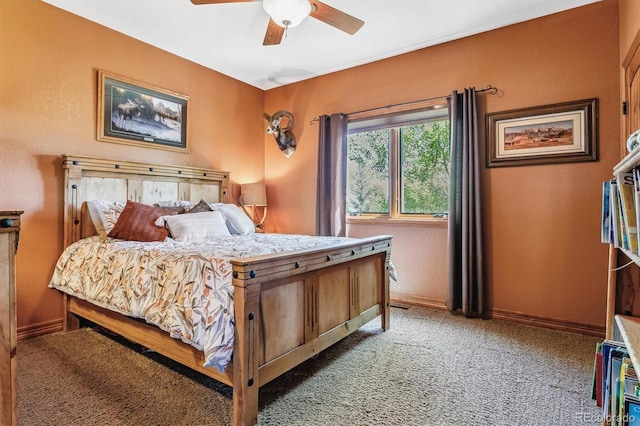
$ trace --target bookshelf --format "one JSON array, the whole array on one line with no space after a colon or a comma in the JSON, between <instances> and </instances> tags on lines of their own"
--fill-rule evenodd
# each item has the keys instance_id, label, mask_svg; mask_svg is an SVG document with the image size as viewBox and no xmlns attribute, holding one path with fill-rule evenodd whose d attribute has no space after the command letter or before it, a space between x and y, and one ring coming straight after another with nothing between
<instances>
[{"instance_id":1,"label":"bookshelf","mask_svg":"<svg viewBox=\"0 0 640 426\"><path fill-rule=\"evenodd\" d=\"M623 158L613 169L613 179L603 183L602 210L602 241L609 244L606 332L605 339L597 348L594 366L594 377L592 391L592 397L603 411L603 426L628 425L629 416L634 417L640 408L640 395L636 389L640 383L636 372L640 372L640 251L638 233L640 222L640 147L636 147ZM633 367L628 366L629 359Z\"/></svg>"},{"instance_id":2,"label":"bookshelf","mask_svg":"<svg viewBox=\"0 0 640 426\"><path fill-rule=\"evenodd\" d=\"M640 253L638 233L640 221L640 147L635 146L638 141L636 133L640 128L640 36L639 30L622 64L623 74L620 84L624 91L623 101L622 134L628 138L621 141L622 152L630 150L613 169L613 180L603 184L603 203L602 242L609 242L608 280L606 324L606 338L596 351L594 371L594 391L597 406L603 408L603 425L619 424L628 425L631 419L624 417L630 414L635 417L640 409L640 396L638 392L640 365ZM630 179L632 191L625 183L624 189L617 187L620 181L628 183ZM624 348L618 351L616 342L624 342ZM625 357L630 359L633 368L629 371ZM624 232L617 232L616 225ZM628 229L629 224L637 229ZM614 391L619 384L619 392ZM611 396L607 402L607 393ZM609 209L605 209L608 201Z\"/></svg>"},{"instance_id":3,"label":"bookshelf","mask_svg":"<svg viewBox=\"0 0 640 426\"><path fill-rule=\"evenodd\" d=\"M620 247L612 243L609 247L609 268L607 300L606 339L624 342L627 348L635 370L640 372L640 314L640 306L631 312L627 307L633 305L636 293L640 294L640 281L634 278L640 276L640 254L629 248ZM623 158L613 169L613 175L619 183L622 178L623 174L640 167L640 148L636 148ZM619 266L631 263L624 268L635 268L631 273L627 273L622 280ZM622 286L628 287L634 291L625 291ZM619 257L619 252L625 255Z\"/></svg>"}]
</instances>

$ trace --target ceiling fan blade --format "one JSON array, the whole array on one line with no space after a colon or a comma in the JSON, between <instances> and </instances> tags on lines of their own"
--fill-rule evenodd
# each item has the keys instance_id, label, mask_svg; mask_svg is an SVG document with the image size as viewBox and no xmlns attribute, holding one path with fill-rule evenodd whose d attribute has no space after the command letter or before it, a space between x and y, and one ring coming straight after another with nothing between
<instances>
[{"instance_id":1,"label":"ceiling fan blade","mask_svg":"<svg viewBox=\"0 0 640 426\"><path fill-rule=\"evenodd\" d=\"M347 33L353 35L364 25L364 21L361 20L341 11L316 0L310 0L312 8L310 15L311 16L321 21Z\"/></svg>"},{"instance_id":2,"label":"ceiling fan blade","mask_svg":"<svg viewBox=\"0 0 640 426\"><path fill-rule=\"evenodd\" d=\"M277 45L281 43L285 30L285 28L280 26L273 21L274 20L270 18L263 43L264 46L271 45Z\"/></svg>"},{"instance_id":3,"label":"ceiling fan blade","mask_svg":"<svg viewBox=\"0 0 640 426\"><path fill-rule=\"evenodd\" d=\"M246 2L250 2L254 0L191 0L192 3L196 5L211 4L222 4L227 3Z\"/></svg>"}]
</instances>

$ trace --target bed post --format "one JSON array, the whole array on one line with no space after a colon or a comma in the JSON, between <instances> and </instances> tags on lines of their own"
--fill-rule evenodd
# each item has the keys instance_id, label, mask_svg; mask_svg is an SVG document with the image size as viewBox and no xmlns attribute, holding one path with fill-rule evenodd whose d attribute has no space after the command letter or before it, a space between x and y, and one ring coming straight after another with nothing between
<instances>
[{"instance_id":1,"label":"bed post","mask_svg":"<svg viewBox=\"0 0 640 426\"><path fill-rule=\"evenodd\" d=\"M80 328L80 322L77 316L72 313L69 306L71 297L67 294L64 294L63 297L64 314L63 321L63 331L69 331L76 330Z\"/></svg>"},{"instance_id":2,"label":"bed post","mask_svg":"<svg viewBox=\"0 0 640 426\"><path fill-rule=\"evenodd\" d=\"M259 358L259 299L261 288L261 284L252 284L245 287L243 283L238 284L234 278L235 336L233 359L233 425L253 425L257 423L258 411L258 398L260 381L258 376Z\"/></svg>"},{"instance_id":3,"label":"bed post","mask_svg":"<svg viewBox=\"0 0 640 426\"><path fill-rule=\"evenodd\" d=\"M64 188L65 204L65 208L63 213L64 221L64 246L65 248L82 238L80 233L81 227L81 219L80 215L81 201L79 201L80 185L82 178L82 170L75 162L71 161L67 162L66 156L63 156L63 162L65 173L65 184Z\"/></svg>"}]
</instances>

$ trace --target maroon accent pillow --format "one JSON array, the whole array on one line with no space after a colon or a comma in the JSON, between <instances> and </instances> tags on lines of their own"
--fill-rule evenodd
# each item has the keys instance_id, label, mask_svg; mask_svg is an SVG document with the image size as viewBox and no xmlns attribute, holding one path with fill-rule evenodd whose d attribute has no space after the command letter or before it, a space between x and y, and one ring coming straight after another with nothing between
<instances>
[{"instance_id":1,"label":"maroon accent pillow","mask_svg":"<svg viewBox=\"0 0 640 426\"><path fill-rule=\"evenodd\" d=\"M143 204L128 200L115 225L108 235L110 237L123 240L147 242L156 241L164 241L168 234L168 228L156 226L155 222L158 217L166 215L174 215L178 213L172 210Z\"/></svg>"},{"instance_id":2,"label":"maroon accent pillow","mask_svg":"<svg viewBox=\"0 0 640 426\"><path fill-rule=\"evenodd\" d=\"M200 200L200 202L188 210L183 212L184 213L196 213L212 211L213 210L206 201L202 200Z\"/></svg>"}]
</instances>

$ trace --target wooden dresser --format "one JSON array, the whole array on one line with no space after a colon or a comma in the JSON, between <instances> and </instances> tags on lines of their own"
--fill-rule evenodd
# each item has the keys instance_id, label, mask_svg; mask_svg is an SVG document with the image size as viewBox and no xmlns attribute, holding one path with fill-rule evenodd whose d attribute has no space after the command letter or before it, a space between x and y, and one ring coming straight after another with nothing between
<instances>
[{"instance_id":1,"label":"wooden dresser","mask_svg":"<svg viewBox=\"0 0 640 426\"><path fill-rule=\"evenodd\" d=\"M0 382L1 386L0 399L2 410L0 417L0 425L12 426L17 425L17 399L16 395L17 379L16 349L17 343L15 264L15 258L18 245L20 226L20 216L23 211L0 211Z\"/></svg>"}]
</instances>

